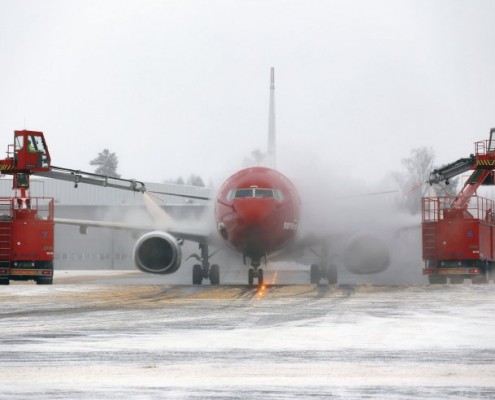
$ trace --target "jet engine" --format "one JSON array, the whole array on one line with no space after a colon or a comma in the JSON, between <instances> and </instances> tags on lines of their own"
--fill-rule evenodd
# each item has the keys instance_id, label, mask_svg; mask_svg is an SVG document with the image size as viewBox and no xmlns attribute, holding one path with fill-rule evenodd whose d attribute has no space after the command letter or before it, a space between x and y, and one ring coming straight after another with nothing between
<instances>
[{"instance_id":1,"label":"jet engine","mask_svg":"<svg viewBox=\"0 0 495 400\"><path fill-rule=\"evenodd\" d=\"M381 272L387 269L390 263L390 258L389 251L384 241L380 238L374 235L368 234L362 234L352 238L349 244L343 254L343 259L345 267L351 272L355 274L372 274Z\"/></svg>"},{"instance_id":2,"label":"jet engine","mask_svg":"<svg viewBox=\"0 0 495 400\"><path fill-rule=\"evenodd\" d=\"M180 246L174 236L162 231L153 231L145 234L139 238L134 247L133 256L136 267L143 272L158 274L169 274L177 271L181 263L182 254Z\"/></svg>"}]
</instances>

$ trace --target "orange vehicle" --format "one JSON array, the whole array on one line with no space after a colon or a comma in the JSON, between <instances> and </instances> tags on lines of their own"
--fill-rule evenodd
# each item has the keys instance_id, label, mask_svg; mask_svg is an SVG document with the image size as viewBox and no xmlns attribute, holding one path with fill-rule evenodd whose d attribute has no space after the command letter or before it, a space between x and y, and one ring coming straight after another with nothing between
<instances>
[{"instance_id":1,"label":"orange vehicle","mask_svg":"<svg viewBox=\"0 0 495 400\"><path fill-rule=\"evenodd\" d=\"M486 283L495 277L495 203L491 200L477 196L476 191L482 185L494 185L493 171L495 167L495 127L490 131L490 140L475 142L475 153L467 158L463 158L442 168L432 171L429 180L429 184L438 183L444 181L448 184L449 179L464 172L473 171L456 197L423 197L422 202L422 232L423 258L425 262L423 274L428 276L430 283L437 284L446 283L449 277L451 283L461 283L466 279L471 279L473 283Z\"/></svg>"},{"instance_id":2,"label":"orange vehicle","mask_svg":"<svg viewBox=\"0 0 495 400\"><path fill-rule=\"evenodd\" d=\"M14 137L14 144L8 147L7 158L0 160L0 171L5 174L13 174L13 183L14 197L0 197L0 284L4 285L9 284L10 280L34 280L39 284L52 284L53 276L54 236L53 205L53 198L30 197L29 190L30 173L48 171L50 164L50 156L42 133L30 131L16 131Z\"/></svg>"},{"instance_id":3,"label":"orange vehicle","mask_svg":"<svg viewBox=\"0 0 495 400\"><path fill-rule=\"evenodd\" d=\"M142 182L78 171L52 166L49 152L42 132L22 130L14 132L14 143L9 145L6 158L0 160L0 173L13 176L14 197L0 197L0 285L7 285L12 280L34 280L38 284L53 284L54 230L54 202L52 197L30 197L30 178L32 174L51 178L71 181L75 183L76 188L79 182L91 184L143 192L145 188Z\"/></svg>"}]
</instances>

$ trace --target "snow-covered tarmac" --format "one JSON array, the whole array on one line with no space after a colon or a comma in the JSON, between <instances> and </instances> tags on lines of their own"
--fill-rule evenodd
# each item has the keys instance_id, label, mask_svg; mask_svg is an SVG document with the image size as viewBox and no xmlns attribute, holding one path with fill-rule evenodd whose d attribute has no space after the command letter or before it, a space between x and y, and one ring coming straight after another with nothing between
<instances>
[{"instance_id":1,"label":"snow-covered tarmac","mask_svg":"<svg viewBox=\"0 0 495 400\"><path fill-rule=\"evenodd\" d=\"M37 286L30 284L14 284L0 289L0 399L286 399L323 398L346 399L464 399L495 398L495 285L390 286L378 285L344 285L336 286L292 285L270 286L262 290L239 285L194 287L186 285L164 285L134 272L61 272L56 277L54 286Z\"/></svg>"}]
</instances>

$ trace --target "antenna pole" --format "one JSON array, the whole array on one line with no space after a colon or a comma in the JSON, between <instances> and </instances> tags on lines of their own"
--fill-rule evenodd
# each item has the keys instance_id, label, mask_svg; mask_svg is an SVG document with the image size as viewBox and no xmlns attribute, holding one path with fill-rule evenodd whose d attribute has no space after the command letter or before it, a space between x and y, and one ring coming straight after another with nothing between
<instances>
[{"instance_id":1,"label":"antenna pole","mask_svg":"<svg viewBox=\"0 0 495 400\"><path fill-rule=\"evenodd\" d=\"M274 67L271 67L270 82L270 89L269 112L268 140L268 162L270 167L276 167L276 140L275 117L275 88Z\"/></svg>"}]
</instances>

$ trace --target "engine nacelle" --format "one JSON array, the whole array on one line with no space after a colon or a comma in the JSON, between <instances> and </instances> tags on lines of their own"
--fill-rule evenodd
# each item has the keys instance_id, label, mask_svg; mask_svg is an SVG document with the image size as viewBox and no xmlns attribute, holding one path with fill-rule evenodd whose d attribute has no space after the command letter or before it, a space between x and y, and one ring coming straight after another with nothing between
<instances>
[{"instance_id":1,"label":"engine nacelle","mask_svg":"<svg viewBox=\"0 0 495 400\"><path fill-rule=\"evenodd\" d=\"M163 231L154 231L145 234L139 238L134 247L133 256L136 267L143 272L158 274L169 274L175 272L180 267L182 255L181 249L175 237Z\"/></svg>"},{"instance_id":2,"label":"engine nacelle","mask_svg":"<svg viewBox=\"0 0 495 400\"><path fill-rule=\"evenodd\" d=\"M384 241L380 238L374 235L368 234L361 234L352 239L343 254L343 259L345 267L351 272L355 274L372 274L381 272L387 269L390 263L390 256L389 251Z\"/></svg>"}]
</instances>

